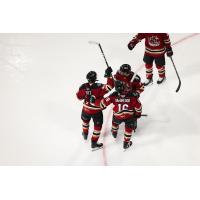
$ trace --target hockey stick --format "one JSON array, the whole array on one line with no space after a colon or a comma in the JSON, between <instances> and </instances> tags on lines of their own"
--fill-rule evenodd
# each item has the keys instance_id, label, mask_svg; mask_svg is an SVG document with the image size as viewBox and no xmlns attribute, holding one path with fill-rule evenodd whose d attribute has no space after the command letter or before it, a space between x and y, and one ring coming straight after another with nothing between
<instances>
[{"instance_id":1,"label":"hockey stick","mask_svg":"<svg viewBox=\"0 0 200 200\"><path fill-rule=\"evenodd\" d=\"M102 48L100 43L95 41L89 41L89 44L94 44L98 45L101 51L103 57L107 66L108 67L109 67L108 63Z\"/></svg>"},{"instance_id":2,"label":"hockey stick","mask_svg":"<svg viewBox=\"0 0 200 200\"><path fill-rule=\"evenodd\" d=\"M89 44L94 44L98 45L100 49L106 63L107 67L109 67L107 60L103 51L102 47L100 43L95 41L89 41ZM133 78L132 76L131 82L134 80L137 74L135 71ZM142 68L143 65L139 67L139 69Z\"/></svg>"},{"instance_id":3,"label":"hockey stick","mask_svg":"<svg viewBox=\"0 0 200 200\"><path fill-rule=\"evenodd\" d=\"M179 81L178 86L176 90L177 93L180 89L181 85L181 81L178 73L173 60L171 56L170 58L174 68Z\"/></svg>"},{"instance_id":4,"label":"hockey stick","mask_svg":"<svg viewBox=\"0 0 200 200\"><path fill-rule=\"evenodd\" d=\"M146 114L141 114L142 117L148 117L148 115Z\"/></svg>"}]
</instances>

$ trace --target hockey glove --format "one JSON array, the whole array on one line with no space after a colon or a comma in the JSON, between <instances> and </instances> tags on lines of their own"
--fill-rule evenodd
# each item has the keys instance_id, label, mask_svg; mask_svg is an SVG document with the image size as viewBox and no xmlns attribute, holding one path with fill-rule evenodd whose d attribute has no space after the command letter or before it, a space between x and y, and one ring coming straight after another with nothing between
<instances>
[{"instance_id":1,"label":"hockey glove","mask_svg":"<svg viewBox=\"0 0 200 200\"><path fill-rule=\"evenodd\" d=\"M105 71L104 77L111 77L112 71L113 71L111 67L108 67Z\"/></svg>"},{"instance_id":2,"label":"hockey glove","mask_svg":"<svg viewBox=\"0 0 200 200\"><path fill-rule=\"evenodd\" d=\"M95 96L91 95L90 98L90 103L93 104L95 103L95 98L96 100Z\"/></svg>"},{"instance_id":3,"label":"hockey glove","mask_svg":"<svg viewBox=\"0 0 200 200\"><path fill-rule=\"evenodd\" d=\"M140 96L141 95L137 92L135 92L133 93L134 97L135 97L139 98Z\"/></svg>"},{"instance_id":4,"label":"hockey glove","mask_svg":"<svg viewBox=\"0 0 200 200\"><path fill-rule=\"evenodd\" d=\"M139 118L141 117L141 114L137 113L135 113L134 117L138 119Z\"/></svg>"},{"instance_id":5,"label":"hockey glove","mask_svg":"<svg viewBox=\"0 0 200 200\"><path fill-rule=\"evenodd\" d=\"M166 52L168 57L169 57L173 56L173 52L171 47L167 48Z\"/></svg>"},{"instance_id":6,"label":"hockey glove","mask_svg":"<svg viewBox=\"0 0 200 200\"><path fill-rule=\"evenodd\" d=\"M132 50L135 46L136 45L132 42L129 42L128 47L129 50Z\"/></svg>"}]
</instances>

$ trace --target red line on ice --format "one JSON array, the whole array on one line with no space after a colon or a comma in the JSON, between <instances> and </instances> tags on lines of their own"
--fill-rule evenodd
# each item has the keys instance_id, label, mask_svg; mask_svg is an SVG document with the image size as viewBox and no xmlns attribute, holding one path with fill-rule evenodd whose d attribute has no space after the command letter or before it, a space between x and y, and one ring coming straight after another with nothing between
<instances>
[{"instance_id":1,"label":"red line on ice","mask_svg":"<svg viewBox=\"0 0 200 200\"><path fill-rule=\"evenodd\" d=\"M105 122L106 120L106 123L104 127L103 136L103 141L104 145L103 149L102 153L103 151L103 165L106 166L108 165L107 159L106 146L106 138L108 130L108 124L109 118L110 118L112 113L112 109L110 107L110 109L107 116ZM183 38L178 40L171 45L174 46L178 44L182 43L182 42L192 38L195 36L199 35L200 33L195 33L191 34ZM143 64L138 68L140 69Z\"/></svg>"},{"instance_id":2,"label":"red line on ice","mask_svg":"<svg viewBox=\"0 0 200 200\"><path fill-rule=\"evenodd\" d=\"M194 33L192 34L187 36L179 40L178 40L171 45L173 46L183 42L184 41L189 39L200 34L200 33Z\"/></svg>"}]
</instances>

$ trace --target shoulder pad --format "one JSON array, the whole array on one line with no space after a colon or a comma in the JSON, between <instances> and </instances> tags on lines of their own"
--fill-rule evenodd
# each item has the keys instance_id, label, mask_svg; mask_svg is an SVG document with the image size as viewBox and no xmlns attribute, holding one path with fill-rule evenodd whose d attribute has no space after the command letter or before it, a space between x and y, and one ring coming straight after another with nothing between
<instances>
[{"instance_id":1,"label":"shoulder pad","mask_svg":"<svg viewBox=\"0 0 200 200\"><path fill-rule=\"evenodd\" d=\"M79 88L79 90L87 88L86 87L86 83L82 84Z\"/></svg>"},{"instance_id":2,"label":"shoulder pad","mask_svg":"<svg viewBox=\"0 0 200 200\"><path fill-rule=\"evenodd\" d=\"M94 83L91 87L91 89L96 89L104 86L103 85L102 83Z\"/></svg>"},{"instance_id":3,"label":"shoulder pad","mask_svg":"<svg viewBox=\"0 0 200 200\"><path fill-rule=\"evenodd\" d=\"M101 83L96 83L97 85L97 87L102 87L104 85Z\"/></svg>"}]
</instances>

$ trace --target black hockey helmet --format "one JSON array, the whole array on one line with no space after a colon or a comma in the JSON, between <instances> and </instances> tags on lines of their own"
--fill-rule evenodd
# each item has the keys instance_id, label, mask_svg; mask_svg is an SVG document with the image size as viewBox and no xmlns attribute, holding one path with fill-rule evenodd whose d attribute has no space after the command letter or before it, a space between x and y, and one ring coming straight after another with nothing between
<instances>
[{"instance_id":1,"label":"black hockey helmet","mask_svg":"<svg viewBox=\"0 0 200 200\"><path fill-rule=\"evenodd\" d=\"M86 78L87 79L89 83L94 83L97 79L97 73L95 71L91 71L87 73Z\"/></svg>"},{"instance_id":2,"label":"black hockey helmet","mask_svg":"<svg viewBox=\"0 0 200 200\"><path fill-rule=\"evenodd\" d=\"M120 71L123 73L130 74L131 70L131 66L128 64L124 64L120 66Z\"/></svg>"},{"instance_id":3,"label":"black hockey helmet","mask_svg":"<svg viewBox=\"0 0 200 200\"><path fill-rule=\"evenodd\" d=\"M116 80L115 83L115 89L118 93L122 93L123 92L125 87L124 88L124 83L122 81Z\"/></svg>"}]
</instances>

